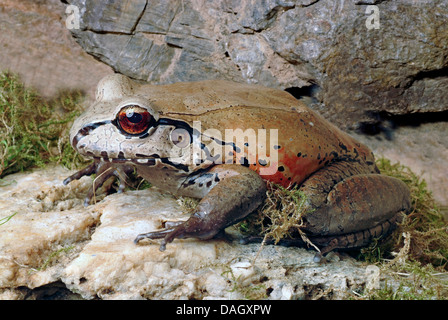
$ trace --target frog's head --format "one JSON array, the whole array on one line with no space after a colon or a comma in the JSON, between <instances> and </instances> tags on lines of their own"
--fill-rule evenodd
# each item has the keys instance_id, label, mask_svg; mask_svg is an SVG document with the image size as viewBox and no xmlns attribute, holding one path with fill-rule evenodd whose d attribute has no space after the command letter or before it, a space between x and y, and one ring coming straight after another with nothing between
<instances>
[{"instance_id":1,"label":"frog's head","mask_svg":"<svg viewBox=\"0 0 448 320\"><path fill-rule=\"evenodd\" d=\"M115 74L103 78L98 85L95 103L82 114L74 123L70 133L71 142L74 149L84 156L92 158L100 158L106 161L119 162L130 162L141 165L155 165L157 161L178 168L179 166L187 172L192 148L192 128L184 122L159 117L160 113L151 98L142 94L141 90L136 94L139 84L122 75Z\"/></svg>"}]
</instances>

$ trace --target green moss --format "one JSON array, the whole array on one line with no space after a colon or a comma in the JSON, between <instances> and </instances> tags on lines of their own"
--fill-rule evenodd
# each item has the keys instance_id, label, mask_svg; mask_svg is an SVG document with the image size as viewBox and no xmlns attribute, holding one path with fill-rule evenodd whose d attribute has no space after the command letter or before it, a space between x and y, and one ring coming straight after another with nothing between
<instances>
[{"instance_id":1,"label":"green moss","mask_svg":"<svg viewBox=\"0 0 448 320\"><path fill-rule=\"evenodd\" d=\"M433 198L432 193L428 190L426 182L421 177L414 173L407 167L397 163L393 165L388 159L378 159L377 164L383 174L395 177L405 182L408 186L411 192L412 206L412 211L399 226L397 230L390 239L379 246L379 250L383 252L378 258L390 256L390 252L398 252L403 248L406 242L404 236L407 235L408 248L406 248L407 260L419 262L424 265L428 264L448 270L448 224L444 218L440 208Z\"/></svg>"},{"instance_id":2,"label":"green moss","mask_svg":"<svg viewBox=\"0 0 448 320\"><path fill-rule=\"evenodd\" d=\"M34 167L41 167L49 163L60 163L69 168L83 160L74 151L70 145L68 135L70 124L81 112L80 105L83 99L83 94L77 91L71 92L61 92L55 99L45 100L30 89L26 88L17 76L9 72L0 73L0 177Z\"/></svg>"},{"instance_id":3,"label":"green moss","mask_svg":"<svg viewBox=\"0 0 448 320\"><path fill-rule=\"evenodd\" d=\"M441 271L429 264L423 265L419 262L413 261L406 261L402 264L384 263L381 266L381 272L388 275L389 279L384 282L382 288L366 292L362 295L355 297L355 299L384 300L435 300L433 299L443 300L448 299L448 273Z\"/></svg>"}]
</instances>

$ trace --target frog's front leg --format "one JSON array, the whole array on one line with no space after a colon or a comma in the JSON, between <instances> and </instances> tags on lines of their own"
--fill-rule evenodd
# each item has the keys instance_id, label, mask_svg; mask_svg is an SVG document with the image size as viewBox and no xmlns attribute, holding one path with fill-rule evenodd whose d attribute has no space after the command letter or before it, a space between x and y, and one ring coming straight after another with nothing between
<instances>
[{"instance_id":1,"label":"frog's front leg","mask_svg":"<svg viewBox=\"0 0 448 320\"><path fill-rule=\"evenodd\" d=\"M171 242L176 238L188 238L209 239L213 237L222 230L244 218L262 204L266 196L266 184L258 174L246 167L238 165L218 165L192 179L187 179L183 186L187 188L192 187L189 182L194 180L201 181L201 187L212 187L199 203L195 211L188 220L174 227L139 235L134 242L137 243L144 238L155 239L163 238L160 247L161 251L165 250L166 244Z\"/></svg>"},{"instance_id":2,"label":"frog's front leg","mask_svg":"<svg viewBox=\"0 0 448 320\"><path fill-rule=\"evenodd\" d=\"M95 158L93 163L72 175L64 180L63 183L65 185L69 184L71 181L80 179L84 176L89 176L96 173L96 178L89 189L83 204L87 207L94 196L96 191L110 178L113 176L119 178L119 187L118 191L119 193L123 191L126 185L126 178L128 174L132 173L134 169L131 165L115 164L111 162L107 162L99 158Z\"/></svg>"}]
</instances>

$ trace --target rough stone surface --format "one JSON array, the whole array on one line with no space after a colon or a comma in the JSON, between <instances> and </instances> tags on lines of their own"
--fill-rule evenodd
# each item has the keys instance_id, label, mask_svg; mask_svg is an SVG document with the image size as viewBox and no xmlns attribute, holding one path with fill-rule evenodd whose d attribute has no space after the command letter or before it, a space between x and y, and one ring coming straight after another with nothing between
<instances>
[{"instance_id":1,"label":"rough stone surface","mask_svg":"<svg viewBox=\"0 0 448 320\"><path fill-rule=\"evenodd\" d=\"M111 68L104 64L97 61L82 50L72 37L65 25L65 6L58 0L0 0L0 71L8 70L18 74L27 86L35 88L40 94L47 98L53 98L62 90L83 90L90 98L94 98L97 82L104 76L113 72Z\"/></svg>"},{"instance_id":2,"label":"rough stone surface","mask_svg":"<svg viewBox=\"0 0 448 320\"><path fill-rule=\"evenodd\" d=\"M42 290L53 285L66 288L85 299L233 299L249 298L288 299L341 299L353 295L353 291L363 294L365 288L373 285L368 265L360 263L349 257L330 256L328 263L318 264L313 262L314 252L299 248L287 248L279 246L266 246L258 253L260 246L256 244L244 245L223 240L200 241L187 239L176 241L168 245L165 252L160 252L158 243L146 242L136 246L132 241L137 234L158 228L163 220L186 219L177 200L173 196L151 189L111 195L96 204L86 208L82 206L82 199L92 179L86 178L64 187L60 181L70 173L66 169L55 167L49 169L11 175L4 179L7 185L0 188L1 208L1 218L17 213L7 222L0 226L0 299L22 299L30 296L29 289Z\"/></svg>"},{"instance_id":3,"label":"rough stone surface","mask_svg":"<svg viewBox=\"0 0 448 320\"><path fill-rule=\"evenodd\" d=\"M345 127L361 121L372 121L371 112L385 111L396 114L419 112L437 112L448 109L448 0L414 1L405 0L387 1L274 0L263 1L241 0L215 1L211 0L179 1L132 0L116 2L104 1L68 0L70 4L77 6L80 12L80 28L71 30L78 42L88 53L111 66L116 71L137 79L159 83L211 79L227 79L244 82L254 82L278 88L302 87L316 84L322 89L314 94L322 104L320 110L325 116ZM379 29L370 28L373 12L372 3L378 10Z\"/></svg>"}]
</instances>

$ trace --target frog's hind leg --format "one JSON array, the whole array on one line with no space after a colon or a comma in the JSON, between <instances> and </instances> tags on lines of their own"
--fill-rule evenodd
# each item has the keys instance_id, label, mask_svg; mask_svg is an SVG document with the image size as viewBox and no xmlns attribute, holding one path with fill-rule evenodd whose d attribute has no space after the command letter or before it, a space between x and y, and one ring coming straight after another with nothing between
<instances>
[{"instance_id":1,"label":"frog's hind leg","mask_svg":"<svg viewBox=\"0 0 448 320\"><path fill-rule=\"evenodd\" d=\"M324 254L336 248L351 248L365 246L374 239L386 235L391 232L404 213L408 213L411 205L409 188L401 181L395 178L378 174L368 166L358 163L337 162L320 170L304 182L300 188L307 197L308 214L304 218L304 230L309 236L309 240L322 249L320 253Z\"/></svg>"},{"instance_id":2,"label":"frog's hind leg","mask_svg":"<svg viewBox=\"0 0 448 320\"><path fill-rule=\"evenodd\" d=\"M144 238L155 239L163 238L160 247L161 251L165 250L166 244L170 243L176 238L188 238L209 239L214 237L224 229L229 226L241 220L262 204L266 196L266 184L258 174L246 167L239 165L219 165L204 173L204 177L213 177L213 181L218 181L202 199L188 220L174 227L139 235L135 240L135 244Z\"/></svg>"}]
</instances>

